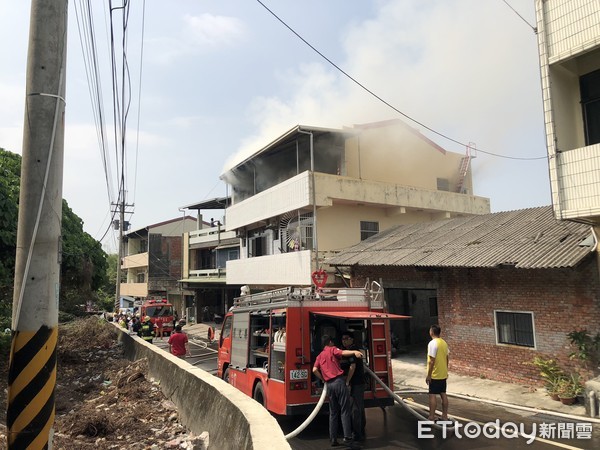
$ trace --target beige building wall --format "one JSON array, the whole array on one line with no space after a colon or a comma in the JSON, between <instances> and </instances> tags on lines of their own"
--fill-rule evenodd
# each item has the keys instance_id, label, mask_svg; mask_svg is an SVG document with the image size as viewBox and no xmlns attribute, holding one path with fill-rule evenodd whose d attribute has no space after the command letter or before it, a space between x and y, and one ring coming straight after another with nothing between
<instances>
[{"instance_id":1,"label":"beige building wall","mask_svg":"<svg viewBox=\"0 0 600 450\"><path fill-rule=\"evenodd\" d=\"M348 205L335 205L329 208L319 210L317 224L318 228L317 233L319 251L338 251L356 244L361 240L360 221L378 222L380 231L384 230L398 224L407 224L430 221L445 218L444 213L437 213L415 212L399 213L397 209L391 209L376 207Z\"/></svg>"},{"instance_id":2,"label":"beige building wall","mask_svg":"<svg viewBox=\"0 0 600 450\"><path fill-rule=\"evenodd\" d=\"M462 159L466 154L460 154L446 151L414 129L399 121L391 121L365 128L361 134L346 141L346 176L364 180L369 180L399 184L434 190L438 189L437 178L444 178L448 180L449 191L454 192L458 190L459 173ZM468 193L472 192L471 174L469 170L464 185Z\"/></svg>"},{"instance_id":3,"label":"beige building wall","mask_svg":"<svg viewBox=\"0 0 600 450\"><path fill-rule=\"evenodd\" d=\"M187 232L192 231L197 229L197 223L195 219L196 218L186 217L179 220L173 220L161 225L149 227L149 233L154 234L159 234L171 237L176 236L180 236Z\"/></svg>"}]
</instances>

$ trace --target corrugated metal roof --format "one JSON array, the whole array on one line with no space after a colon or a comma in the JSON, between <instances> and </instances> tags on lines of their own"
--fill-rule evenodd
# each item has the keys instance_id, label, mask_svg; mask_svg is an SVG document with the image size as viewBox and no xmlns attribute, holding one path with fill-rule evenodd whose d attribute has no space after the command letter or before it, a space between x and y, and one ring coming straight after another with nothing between
<instances>
[{"instance_id":1,"label":"corrugated metal roof","mask_svg":"<svg viewBox=\"0 0 600 450\"><path fill-rule=\"evenodd\" d=\"M589 226L573 222L555 220L551 206L547 206L431 222L397 226L384 231L338 254L327 261L330 265L347 266L353 265L374 266L462 267L496 267L502 265L510 265L520 268L550 268L573 267L593 251L589 239L584 246L582 242L590 237L591 231Z\"/></svg>"}]
</instances>

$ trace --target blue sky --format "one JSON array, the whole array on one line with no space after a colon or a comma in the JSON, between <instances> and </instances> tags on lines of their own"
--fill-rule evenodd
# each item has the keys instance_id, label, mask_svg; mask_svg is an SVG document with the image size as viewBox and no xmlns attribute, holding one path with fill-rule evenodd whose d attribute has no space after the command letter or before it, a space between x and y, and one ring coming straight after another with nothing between
<instances>
[{"instance_id":1,"label":"blue sky","mask_svg":"<svg viewBox=\"0 0 600 450\"><path fill-rule=\"evenodd\" d=\"M238 0L146 0L144 15L141 1L131 2L128 38L128 57L131 71L132 101L127 134L127 201L136 205L130 220L134 229L181 216L180 206L225 194L225 186L218 178L234 156L256 150L297 124L334 127L403 117L370 95L325 61L269 13L258 1ZM528 24L535 25L534 0L508 0L523 20L501 0L389 0L369 1L347 0L263 0L264 4L311 44L351 76L399 110L431 128L462 143L474 142L480 150L510 157L498 158L479 152L473 162L474 194L490 198L493 212L551 204L546 160L513 160L546 156L536 35ZM98 240L105 232L111 218L110 205L92 111L76 18L80 1L69 1L64 180L63 196L84 222L84 229ZM30 2L0 0L0 40L11 45L1 45L0 98L0 147L21 154ZM93 1L108 133L113 133L109 58L107 48L107 1ZM442 138L407 120L411 125L448 150L464 154L465 147ZM108 250L117 248L111 231L103 243ZM141 55L142 16L144 21L143 59ZM117 176L113 157L111 179Z\"/></svg>"}]
</instances>

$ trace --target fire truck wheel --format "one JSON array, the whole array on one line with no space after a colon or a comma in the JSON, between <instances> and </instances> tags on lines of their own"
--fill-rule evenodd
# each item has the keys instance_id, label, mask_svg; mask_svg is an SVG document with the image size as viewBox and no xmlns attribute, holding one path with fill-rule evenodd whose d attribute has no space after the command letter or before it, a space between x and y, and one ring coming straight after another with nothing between
<instances>
[{"instance_id":1,"label":"fire truck wheel","mask_svg":"<svg viewBox=\"0 0 600 450\"><path fill-rule=\"evenodd\" d=\"M264 390L263 388L262 383L259 382L256 386L254 392L253 398L259 403L264 406L265 406L265 401Z\"/></svg>"},{"instance_id":2,"label":"fire truck wheel","mask_svg":"<svg viewBox=\"0 0 600 450\"><path fill-rule=\"evenodd\" d=\"M227 383L229 383L229 368L227 368L224 373L223 376L223 380Z\"/></svg>"}]
</instances>

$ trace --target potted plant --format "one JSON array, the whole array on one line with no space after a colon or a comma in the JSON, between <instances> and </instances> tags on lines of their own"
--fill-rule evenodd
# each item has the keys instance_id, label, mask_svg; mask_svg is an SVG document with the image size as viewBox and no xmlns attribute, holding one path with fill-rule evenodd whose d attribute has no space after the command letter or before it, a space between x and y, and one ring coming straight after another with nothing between
<instances>
[{"instance_id":1,"label":"potted plant","mask_svg":"<svg viewBox=\"0 0 600 450\"><path fill-rule=\"evenodd\" d=\"M584 388L581 382L578 374L571 374L570 377L564 379L559 382L558 389L558 395L560 400L563 404L570 405L575 403L577 399L577 396L582 394Z\"/></svg>"},{"instance_id":2,"label":"potted plant","mask_svg":"<svg viewBox=\"0 0 600 450\"><path fill-rule=\"evenodd\" d=\"M540 375L544 381L548 395L555 400L559 400L558 396L560 384L567 376L554 359L546 359L536 355L531 363L539 370Z\"/></svg>"},{"instance_id":3,"label":"potted plant","mask_svg":"<svg viewBox=\"0 0 600 450\"><path fill-rule=\"evenodd\" d=\"M548 394L552 399L556 401L560 401L559 395L559 391L561 386L561 382L565 379L561 377L557 377L546 381L546 390Z\"/></svg>"}]
</instances>

